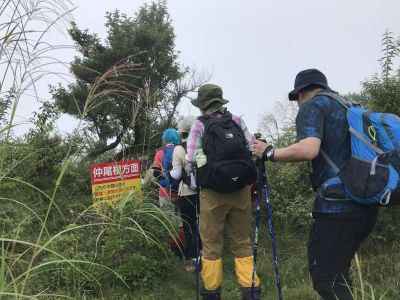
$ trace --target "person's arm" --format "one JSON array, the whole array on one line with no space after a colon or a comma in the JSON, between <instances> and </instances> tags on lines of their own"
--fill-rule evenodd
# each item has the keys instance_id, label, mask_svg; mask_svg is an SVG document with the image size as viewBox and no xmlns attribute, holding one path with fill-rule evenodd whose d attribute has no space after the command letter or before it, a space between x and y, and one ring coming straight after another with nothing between
<instances>
[{"instance_id":1,"label":"person's arm","mask_svg":"<svg viewBox=\"0 0 400 300\"><path fill-rule=\"evenodd\" d=\"M202 122L198 120L197 119L191 128L187 141L187 149L186 159L189 164L191 164L195 162L196 158L195 156L198 149L201 149L202 146L201 141L204 129L204 126Z\"/></svg>"},{"instance_id":2,"label":"person's arm","mask_svg":"<svg viewBox=\"0 0 400 300\"><path fill-rule=\"evenodd\" d=\"M319 138L311 137L310 138L306 138L296 143L284 148L271 149L274 153L270 153L271 157L264 157L267 159L274 161L294 162L305 161L310 161L317 157L319 153L320 149L321 141ZM254 151L256 155L260 157L264 156L268 156L268 149L269 145L261 141L257 140L254 145Z\"/></svg>"},{"instance_id":3,"label":"person's arm","mask_svg":"<svg viewBox=\"0 0 400 300\"><path fill-rule=\"evenodd\" d=\"M296 143L284 148L275 149L267 144L257 140L254 145L254 154L260 157L263 157L268 160L275 161L297 162L300 161L309 161L314 159L319 155L323 133L324 123L324 114L321 108L316 102L305 103L300 109L296 121L297 136L299 141Z\"/></svg>"},{"instance_id":4,"label":"person's arm","mask_svg":"<svg viewBox=\"0 0 400 300\"><path fill-rule=\"evenodd\" d=\"M173 153L172 168L172 170L170 172L171 177L176 180L180 180L182 176L183 168L183 161L185 158L185 151L183 147L181 146L176 146Z\"/></svg>"}]
</instances>

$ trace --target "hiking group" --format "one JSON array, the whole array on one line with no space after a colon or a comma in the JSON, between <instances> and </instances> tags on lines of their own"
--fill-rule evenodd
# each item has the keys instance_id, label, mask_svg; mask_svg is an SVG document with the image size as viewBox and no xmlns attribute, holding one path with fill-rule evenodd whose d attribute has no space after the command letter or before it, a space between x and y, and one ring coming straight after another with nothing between
<instances>
[{"instance_id":1,"label":"hiking group","mask_svg":"<svg viewBox=\"0 0 400 300\"><path fill-rule=\"evenodd\" d=\"M221 289L223 278L223 264L222 260L224 233L229 237L231 251L234 257L235 273L241 289L243 300L261 300L261 281L256 272L256 258L259 221L256 214L256 227L253 233L253 221L252 186L256 186L258 197L264 199L268 209L269 203L264 162L293 162L312 161L311 181L315 196L312 212L313 222L308 243L308 265L314 289L323 300L353 300L349 270L353 258L361 243L370 234L377 220L378 208L396 200L400 166L400 119L392 114L371 112L356 104L350 102L331 89L324 74L316 69L308 69L297 73L293 89L289 94L289 101L297 101L299 108L296 120L297 142L285 148L276 148L251 134L242 118L229 112L226 107L228 100L224 99L222 88L213 84L205 84L198 89L198 97L191 102L202 112L199 118L187 117L180 122L177 130L170 128L165 131L162 137L164 146L156 153L153 168L160 185L160 206L170 211L178 209L181 216L184 239L185 270L192 271L197 267L202 278L201 299L221 299ZM278 298L282 299L271 214L268 214L273 249ZM259 214L260 205L257 200L256 210Z\"/></svg>"}]
</instances>

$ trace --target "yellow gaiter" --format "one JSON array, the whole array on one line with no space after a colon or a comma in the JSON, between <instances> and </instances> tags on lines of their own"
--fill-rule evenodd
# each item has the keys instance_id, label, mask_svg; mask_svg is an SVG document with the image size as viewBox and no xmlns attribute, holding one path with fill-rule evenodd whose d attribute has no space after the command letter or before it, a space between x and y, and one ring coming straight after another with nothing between
<instances>
[{"instance_id":1,"label":"yellow gaiter","mask_svg":"<svg viewBox=\"0 0 400 300\"><path fill-rule=\"evenodd\" d=\"M235 259L235 267L236 275L239 285L246 288L248 287L252 287L252 281L253 267L254 265L253 260L253 256L248 256L250 257L236 258ZM260 280L256 273L255 275L255 287L258 287L260 284Z\"/></svg>"},{"instance_id":2,"label":"yellow gaiter","mask_svg":"<svg viewBox=\"0 0 400 300\"><path fill-rule=\"evenodd\" d=\"M213 260L209 260L204 258L202 258L202 265L201 276L203 281L204 287L207 290L215 290L219 288L221 286L223 278L223 270L222 259Z\"/></svg>"}]
</instances>

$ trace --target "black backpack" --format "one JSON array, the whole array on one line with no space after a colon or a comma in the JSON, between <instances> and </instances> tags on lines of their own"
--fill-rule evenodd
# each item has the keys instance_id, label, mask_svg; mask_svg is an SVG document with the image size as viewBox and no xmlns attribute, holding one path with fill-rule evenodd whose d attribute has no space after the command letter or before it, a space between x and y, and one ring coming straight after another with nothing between
<instances>
[{"instance_id":1,"label":"black backpack","mask_svg":"<svg viewBox=\"0 0 400 300\"><path fill-rule=\"evenodd\" d=\"M207 158L207 164L197 169L198 183L201 188L208 188L221 193L230 193L241 189L246 186L255 182L257 175L256 168L247 145L248 144L243 131L237 123L232 118L232 113L226 112L221 116L203 116L198 119L204 124L203 145L203 151Z\"/></svg>"}]
</instances>

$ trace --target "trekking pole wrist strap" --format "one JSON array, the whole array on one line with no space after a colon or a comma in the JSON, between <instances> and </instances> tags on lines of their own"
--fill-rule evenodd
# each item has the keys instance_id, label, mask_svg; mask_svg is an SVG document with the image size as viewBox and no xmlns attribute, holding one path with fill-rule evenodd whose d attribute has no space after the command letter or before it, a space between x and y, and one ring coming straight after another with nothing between
<instances>
[{"instance_id":1,"label":"trekking pole wrist strap","mask_svg":"<svg viewBox=\"0 0 400 300\"><path fill-rule=\"evenodd\" d=\"M272 145L268 145L266 149L264 150L263 155L264 160L267 161L275 162L275 150L273 146Z\"/></svg>"}]
</instances>

